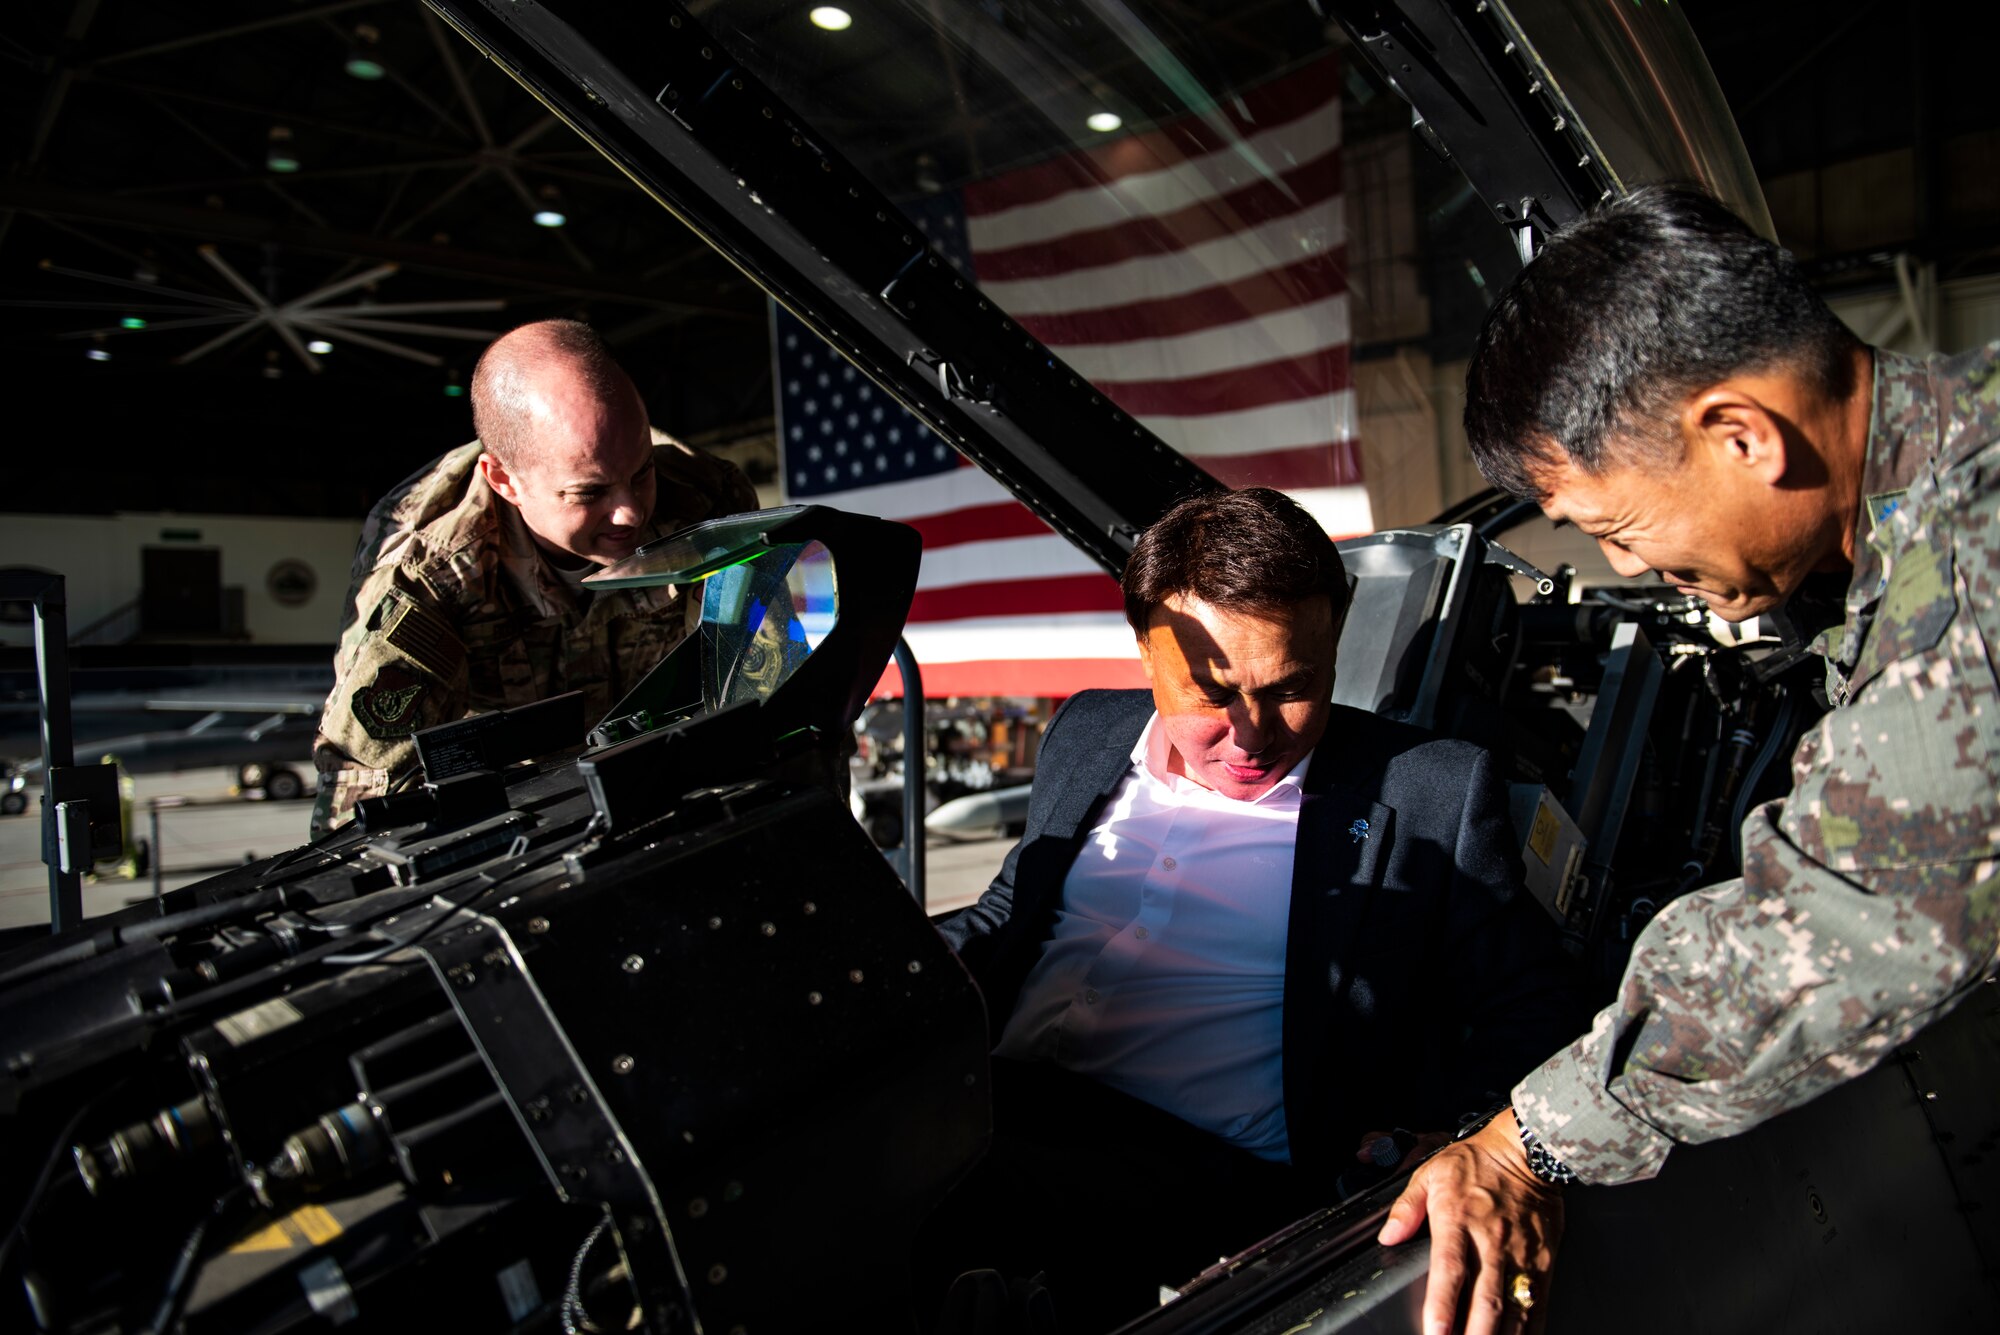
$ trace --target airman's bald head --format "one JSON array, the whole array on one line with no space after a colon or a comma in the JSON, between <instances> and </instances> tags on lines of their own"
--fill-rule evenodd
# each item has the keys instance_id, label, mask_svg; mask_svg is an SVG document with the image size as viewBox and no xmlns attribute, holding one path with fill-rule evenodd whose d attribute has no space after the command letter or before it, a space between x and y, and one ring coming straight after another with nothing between
<instances>
[{"instance_id":1,"label":"airman's bald head","mask_svg":"<svg viewBox=\"0 0 2000 1335\"><path fill-rule=\"evenodd\" d=\"M471 383L474 420L484 449L478 467L495 496L514 507L536 542L558 562L613 563L633 551L655 507L657 480L646 410L635 387L590 327L574 321L547 321L523 326L498 339L481 358Z\"/></svg>"},{"instance_id":2,"label":"airman's bald head","mask_svg":"<svg viewBox=\"0 0 2000 1335\"><path fill-rule=\"evenodd\" d=\"M600 336L588 325L572 320L547 320L516 327L489 346L474 370L470 393L475 429L484 448L515 470L537 466L546 450L549 423L575 419L580 407L616 416L645 415L635 387L613 358Z\"/></svg>"}]
</instances>

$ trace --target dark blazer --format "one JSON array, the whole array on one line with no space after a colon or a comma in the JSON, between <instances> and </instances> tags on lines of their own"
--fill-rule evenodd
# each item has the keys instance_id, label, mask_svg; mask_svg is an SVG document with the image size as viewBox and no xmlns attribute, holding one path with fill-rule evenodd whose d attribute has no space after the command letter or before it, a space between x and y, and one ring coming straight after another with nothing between
<instances>
[{"instance_id":1,"label":"dark blazer","mask_svg":"<svg viewBox=\"0 0 2000 1335\"><path fill-rule=\"evenodd\" d=\"M1336 705L1304 780L1288 929L1283 1023L1283 1091L1294 1166L1326 1180L1351 1166L1362 1135L1374 1129L1450 1130L1464 1114L1504 1101L1514 1081L1575 1035L1586 1011L1576 976L1545 913L1522 888L1518 850L1497 765L1486 750ZM1087 691L1071 698L1051 721L1043 738L1025 833L980 901L938 924L982 987L995 1042L1052 927L1065 878L1096 813L1128 770L1130 752L1155 707L1147 691ZM1350 833L1356 819L1368 822L1365 839Z\"/></svg>"}]
</instances>

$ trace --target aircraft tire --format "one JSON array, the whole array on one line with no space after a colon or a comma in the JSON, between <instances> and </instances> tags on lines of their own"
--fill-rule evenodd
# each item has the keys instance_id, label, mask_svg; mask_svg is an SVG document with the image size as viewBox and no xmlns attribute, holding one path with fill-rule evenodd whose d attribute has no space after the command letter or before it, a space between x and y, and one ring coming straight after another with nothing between
<instances>
[{"instance_id":1,"label":"aircraft tire","mask_svg":"<svg viewBox=\"0 0 2000 1335\"><path fill-rule=\"evenodd\" d=\"M266 797L270 800L283 801L295 800L303 794L304 786L300 777L294 770L283 767L272 767L265 776L263 786Z\"/></svg>"}]
</instances>

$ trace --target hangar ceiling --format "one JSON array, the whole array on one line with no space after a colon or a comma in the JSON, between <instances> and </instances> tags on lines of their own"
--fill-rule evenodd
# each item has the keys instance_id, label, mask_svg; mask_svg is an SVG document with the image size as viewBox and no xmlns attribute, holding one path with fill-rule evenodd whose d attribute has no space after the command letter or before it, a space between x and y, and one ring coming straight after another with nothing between
<instances>
[{"instance_id":1,"label":"hangar ceiling","mask_svg":"<svg viewBox=\"0 0 2000 1335\"><path fill-rule=\"evenodd\" d=\"M29 484L6 499L7 508L89 512L129 508L356 515L417 463L472 434L461 387L485 341L526 319L575 314L598 325L636 376L657 422L704 444L768 435L771 410L767 316L764 297L415 0L72 0L17 8L0 20L8 172L0 185L0 334L12 363L33 378L36 416L18 459ZM1324 24L1294 0L1175 0L1169 8L1201 37L1270 65L1288 24L1318 40ZM898 30L883 22L846 36L844 56L816 74L828 89L900 54ZM735 4L729 23L752 39L804 21L803 5ZM892 107L917 136L961 137L940 78L941 107ZM918 163L918 143L908 134L883 146Z\"/></svg>"},{"instance_id":2,"label":"hangar ceiling","mask_svg":"<svg viewBox=\"0 0 2000 1335\"><path fill-rule=\"evenodd\" d=\"M35 451L36 509L136 508L126 477L106 477L107 462L143 475L146 507L355 514L417 462L471 434L461 387L481 347L497 332L533 317L581 314L605 330L638 374L655 414L691 434L753 434L769 415L767 334L762 296L417 3L80 0L10 15L4 55L37 77L6 79L11 169L0 189L0 318L11 359L41 383L47 451ZM561 212L564 226L537 226L536 213Z\"/></svg>"},{"instance_id":3,"label":"hangar ceiling","mask_svg":"<svg viewBox=\"0 0 2000 1335\"><path fill-rule=\"evenodd\" d=\"M727 442L769 433L769 335L763 297L415 0L40 0L0 16L0 101L7 168L0 182L0 340L21 390L6 509L92 512L126 509L356 515L417 463L471 434L461 387L483 342L514 323L551 315L583 315L605 331L639 381L657 421L695 440ZM1885 63L1869 0L1811 6L1788 0L1749 8L1690 4L1693 21L1745 126L1753 156L1784 157L1783 168L1994 117L1982 81L1924 77L1979 43L1926 41L1935 25L1905 25L1911 56ZM907 157L914 186L934 166L952 175L981 164L956 160L994 130L953 122L949 57L937 67L935 108L842 97L869 84L868 63L909 59L893 22L857 24L841 61L812 65L814 102L857 120L908 122L910 135L876 134L882 152ZM1178 28L1213 62L1269 68L1273 54L1324 40L1308 0L1160 0L1153 23ZM727 0L734 30L772 48L798 39L804 4ZM994 13L1015 24L1063 22L1064 4L994 0ZM1874 97L1864 105L1849 95L1853 61L1869 62ZM536 213L562 213L562 227L537 226ZM1785 47L1787 31L1811 31L1815 40Z\"/></svg>"}]
</instances>

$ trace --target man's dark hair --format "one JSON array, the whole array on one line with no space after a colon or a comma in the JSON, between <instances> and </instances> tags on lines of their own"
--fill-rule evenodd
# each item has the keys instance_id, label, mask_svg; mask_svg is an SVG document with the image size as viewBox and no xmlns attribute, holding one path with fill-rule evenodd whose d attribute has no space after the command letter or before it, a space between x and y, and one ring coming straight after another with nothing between
<instances>
[{"instance_id":1,"label":"man's dark hair","mask_svg":"<svg viewBox=\"0 0 2000 1335\"><path fill-rule=\"evenodd\" d=\"M475 366L469 390L475 430L483 446L510 467L528 466L536 459L529 424L528 405L537 377L557 367L582 380L600 401L610 403L636 391L598 332L584 322L554 318L518 326L490 344Z\"/></svg>"},{"instance_id":2,"label":"man's dark hair","mask_svg":"<svg viewBox=\"0 0 2000 1335\"><path fill-rule=\"evenodd\" d=\"M1734 375L1786 368L1831 397L1843 398L1853 390L1853 353L1861 345L1810 287L1793 255L1758 234L1714 198L1690 187L1654 185L1607 204L1556 233L1507 288L1486 316L1467 373L1465 427L1475 461L1488 482L1518 496L1543 499L1534 474L1565 459L1589 475L1615 465L1677 466L1683 455L1677 412L1691 396Z\"/></svg>"},{"instance_id":3,"label":"man's dark hair","mask_svg":"<svg viewBox=\"0 0 2000 1335\"><path fill-rule=\"evenodd\" d=\"M1288 496L1266 487L1208 493L1180 501L1141 535L1126 566L1122 582L1125 612L1136 635L1145 637L1153 609L1172 595L1188 596L1237 613L1287 609L1316 594L1327 594L1336 628L1343 620L1350 596L1345 567L1333 543L1316 520Z\"/></svg>"}]
</instances>

